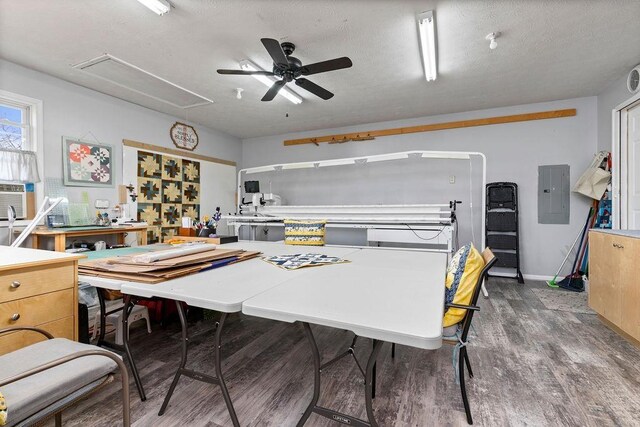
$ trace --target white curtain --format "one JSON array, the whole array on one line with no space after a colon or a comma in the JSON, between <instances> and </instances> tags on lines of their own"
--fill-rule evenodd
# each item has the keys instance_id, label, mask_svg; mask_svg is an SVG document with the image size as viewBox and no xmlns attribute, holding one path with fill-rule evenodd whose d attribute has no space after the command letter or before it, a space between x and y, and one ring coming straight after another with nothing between
<instances>
[{"instance_id":1,"label":"white curtain","mask_svg":"<svg viewBox=\"0 0 640 427\"><path fill-rule=\"evenodd\" d=\"M31 183L40 182L40 178L38 172L36 152L18 150L0 149L0 181L8 181L26 183Z\"/></svg>"}]
</instances>

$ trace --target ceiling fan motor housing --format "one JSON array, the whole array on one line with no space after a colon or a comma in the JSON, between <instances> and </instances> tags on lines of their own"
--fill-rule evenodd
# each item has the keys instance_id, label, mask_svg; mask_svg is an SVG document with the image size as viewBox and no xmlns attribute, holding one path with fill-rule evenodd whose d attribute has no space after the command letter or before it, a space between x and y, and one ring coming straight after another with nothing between
<instances>
[{"instance_id":1,"label":"ceiling fan motor housing","mask_svg":"<svg viewBox=\"0 0 640 427\"><path fill-rule=\"evenodd\" d=\"M282 49L286 56L288 61L288 66L285 67L278 64L274 63L273 69L273 73L277 76L284 79L288 82L290 82L302 75L302 62L297 58L290 55L294 52L295 48L294 44L290 42L282 42L281 45Z\"/></svg>"}]
</instances>

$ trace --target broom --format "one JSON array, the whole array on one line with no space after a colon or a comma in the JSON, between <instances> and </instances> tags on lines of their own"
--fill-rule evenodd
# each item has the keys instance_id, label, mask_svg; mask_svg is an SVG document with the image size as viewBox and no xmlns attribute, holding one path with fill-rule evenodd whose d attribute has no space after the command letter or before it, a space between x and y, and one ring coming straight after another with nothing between
<instances>
[{"instance_id":1,"label":"broom","mask_svg":"<svg viewBox=\"0 0 640 427\"><path fill-rule=\"evenodd\" d=\"M569 291L580 292L584 291L584 283L582 277L583 273L579 269L579 267L585 254L588 243L588 231L592 226L598 211L592 207L590 210L589 216L584 228L579 250L576 255L572 269L572 272L559 282L556 282L558 286Z\"/></svg>"},{"instance_id":2,"label":"broom","mask_svg":"<svg viewBox=\"0 0 640 427\"><path fill-rule=\"evenodd\" d=\"M549 287L558 288L559 286L556 280L561 271L573 250L579 240L583 238L590 221L593 209L590 208L589 214L586 222L584 226L578 234L572 245L566 255L554 277L554 278L546 282ZM573 269L575 269L575 262L570 275L570 277L573 273Z\"/></svg>"}]
</instances>

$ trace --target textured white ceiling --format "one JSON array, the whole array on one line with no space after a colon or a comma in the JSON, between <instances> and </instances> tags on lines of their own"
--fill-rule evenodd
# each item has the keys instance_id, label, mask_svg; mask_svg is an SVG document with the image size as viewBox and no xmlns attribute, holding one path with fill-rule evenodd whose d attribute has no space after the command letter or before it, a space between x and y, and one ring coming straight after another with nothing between
<instances>
[{"instance_id":1,"label":"textured white ceiling","mask_svg":"<svg viewBox=\"0 0 640 427\"><path fill-rule=\"evenodd\" d=\"M273 0L171 0L175 7L169 14L159 17L134 0L0 0L0 57L55 76L127 100L199 123L243 138L544 101L598 94L606 85L640 62L640 0L489 1ZM259 40L263 36L294 42L298 46L294 55L307 63L348 55L355 64L352 68L309 77L337 95L326 102L294 86L305 102L296 106L280 96L270 103L259 101L267 88L250 77L217 75L216 68L237 68L240 60L247 58L265 68L270 68L269 57ZM215 101L213 105L184 110L138 95L70 67L106 52ZM427 83L423 77L415 18L417 12L436 9L439 71L437 81ZM489 50L485 35L493 31L502 31L497 50ZM235 87L245 88L242 101L235 98Z\"/></svg>"}]
</instances>

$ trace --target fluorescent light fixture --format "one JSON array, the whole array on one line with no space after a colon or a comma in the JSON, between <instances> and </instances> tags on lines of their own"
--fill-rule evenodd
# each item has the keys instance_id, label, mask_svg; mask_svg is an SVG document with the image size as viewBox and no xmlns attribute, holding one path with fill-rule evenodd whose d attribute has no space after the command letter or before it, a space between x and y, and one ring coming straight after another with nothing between
<instances>
[{"instance_id":1,"label":"fluorescent light fixture","mask_svg":"<svg viewBox=\"0 0 640 427\"><path fill-rule=\"evenodd\" d=\"M151 10L158 15L162 15L169 12L171 7L167 0L137 0L142 4Z\"/></svg>"},{"instance_id":2,"label":"fluorescent light fixture","mask_svg":"<svg viewBox=\"0 0 640 427\"><path fill-rule=\"evenodd\" d=\"M437 75L437 70L435 21L435 16L433 11L429 11L418 14L418 24L419 30L421 51L425 75L427 81L432 81L436 79Z\"/></svg>"},{"instance_id":3,"label":"fluorescent light fixture","mask_svg":"<svg viewBox=\"0 0 640 427\"><path fill-rule=\"evenodd\" d=\"M277 94L283 96L294 104L298 104L302 103L302 98L297 95L287 87L283 87ZM252 77L259 81L270 88L277 79L273 77L261 75L252 75ZM264 71L256 65L248 60L244 60L240 62L240 66L242 70L251 71Z\"/></svg>"}]
</instances>

